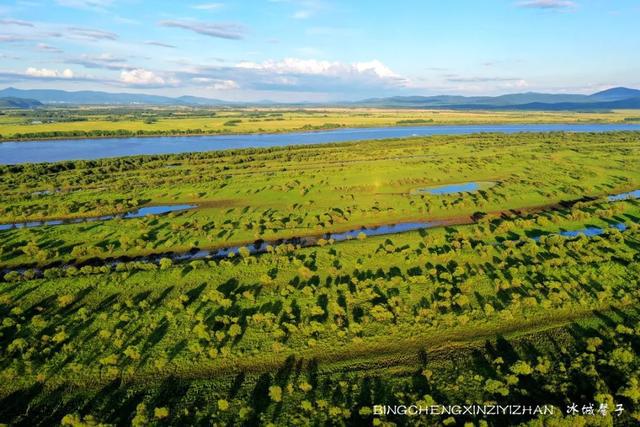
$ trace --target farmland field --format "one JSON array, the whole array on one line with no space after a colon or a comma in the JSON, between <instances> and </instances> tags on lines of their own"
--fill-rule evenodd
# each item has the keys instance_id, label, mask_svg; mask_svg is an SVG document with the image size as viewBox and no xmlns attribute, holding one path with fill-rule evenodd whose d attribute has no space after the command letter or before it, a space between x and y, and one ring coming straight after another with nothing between
<instances>
[{"instance_id":1,"label":"farmland field","mask_svg":"<svg viewBox=\"0 0 640 427\"><path fill-rule=\"evenodd\" d=\"M98 423L125 425L391 425L488 423L492 425L585 425L595 418L565 414L572 403L610 409L594 419L604 424L634 425L640 418L640 251L640 202L635 196L610 198L640 189L640 133L559 133L441 136L54 163L0 166L0 225L67 219L63 224L0 228L0 421L17 425L94 425ZM227 130L223 122L242 120L231 127L239 132L281 131L338 122L341 126L381 126L418 118L443 123L483 121L482 113L430 112L325 112L320 119L310 112L284 113L287 120L264 123L271 113L261 111L258 123L246 119L250 113L229 111L210 118L160 118L150 127ZM552 405L554 414L526 413L508 418L454 414L428 418L373 413L376 405ZM525 114L530 121L624 120L629 111L610 115L566 113ZM4 116L0 134L73 130L76 123L29 125L10 123L16 116ZM114 122L112 128L93 109L78 129L152 129L140 121ZM143 207L182 205L186 208L166 214L125 218ZM375 235L384 226L426 223L407 232ZM524 121L515 113L493 113L488 122ZM73 221L117 214L115 219Z\"/></svg>"},{"instance_id":2,"label":"farmland field","mask_svg":"<svg viewBox=\"0 0 640 427\"><path fill-rule=\"evenodd\" d=\"M276 108L211 109L186 107L182 109L157 107L121 108L105 106L101 107L56 108L52 107L38 110L5 110L0 117L0 139L26 139L60 137L207 134L253 133L271 133L357 127L476 124L569 123L639 123L640 115L637 110L570 112L565 111L553 112L475 111L396 109L301 108L297 109Z\"/></svg>"}]
</instances>

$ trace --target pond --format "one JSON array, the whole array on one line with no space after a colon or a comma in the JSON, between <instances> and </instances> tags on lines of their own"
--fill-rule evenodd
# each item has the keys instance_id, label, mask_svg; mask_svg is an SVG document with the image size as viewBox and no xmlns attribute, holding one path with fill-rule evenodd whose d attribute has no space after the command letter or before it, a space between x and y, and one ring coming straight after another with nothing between
<instances>
[{"instance_id":1,"label":"pond","mask_svg":"<svg viewBox=\"0 0 640 427\"><path fill-rule=\"evenodd\" d=\"M606 229L598 227L588 227L573 231L561 231L559 234L564 237L577 237L580 235L584 235L587 237L592 237L600 235L606 232ZM625 231L627 228L625 224L621 223L616 223L611 226L611 228L615 228L621 231Z\"/></svg>"},{"instance_id":2,"label":"pond","mask_svg":"<svg viewBox=\"0 0 640 427\"><path fill-rule=\"evenodd\" d=\"M561 231L557 233L552 233L544 236L549 236L558 235L569 238L574 238L583 235L586 237L593 237L598 236L604 234L607 230L607 228L595 227L586 227L581 229L575 230ZM610 228L614 228L620 231L624 231L628 228L624 223L616 223L612 224ZM542 236L536 236L532 240L539 241Z\"/></svg>"},{"instance_id":3,"label":"pond","mask_svg":"<svg viewBox=\"0 0 640 427\"><path fill-rule=\"evenodd\" d=\"M67 224L74 224L88 222L105 221L120 218L127 219L144 217L154 215L159 215L192 209L197 207L196 205L182 204L177 205L161 205L144 207L128 213L112 215L108 215L84 218L66 219L62 220L58 219L41 221L33 221L17 223L0 224L0 231L18 228L29 228L43 226L55 226Z\"/></svg>"},{"instance_id":4,"label":"pond","mask_svg":"<svg viewBox=\"0 0 640 427\"><path fill-rule=\"evenodd\" d=\"M485 188L489 188L496 184L495 182L467 182L463 183L459 183L428 187L412 190L412 194L420 194L443 195L474 192Z\"/></svg>"},{"instance_id":5,"label":"pond","mask_svg":"<svg viewBox=\"0 0 640 427\"><path fill-rule=\"evenodd\" d=\"M11 164L83 160L138 155L167 154L248 148L317 144L363 140L438 135L459 135L481 133L555 132L559 131L578 132L640 131L640 124L500 124L496 125L453 125L403 126L372 128L342 128L334 130L298 132L274 134L250 134L132 138L62 139L42 141L20 141L0 143L0 164Z\"/></svg>"},{"instance_id":6,"label":"pond","mask_svg":"<svg viewBox=\"0 0 640 427\"><path fill-rule=\"evenodd\" d=\"M618 201L625 200L636 199L640 198L640 190L634 190L634 191L618 194L609 196L608 199L610 201Z\"/></svg>"}]
</instances>

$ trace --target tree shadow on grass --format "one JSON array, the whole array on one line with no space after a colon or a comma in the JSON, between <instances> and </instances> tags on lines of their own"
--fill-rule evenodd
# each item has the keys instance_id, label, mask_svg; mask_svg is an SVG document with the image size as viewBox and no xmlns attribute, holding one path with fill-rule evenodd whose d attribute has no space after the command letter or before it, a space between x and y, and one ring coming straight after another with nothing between
<instances>
[{"instance_id":1,"label":"tree shadow on grass","mask_svg":"<svg viewBox=\"0 0 640 427\"><path fill-rule=\"evenodd\" d=\"M253 390L250 398L253 410L252 415L243 425L252 427L261 425L260 418L261 414L265 412L269 406L271 402L269 395L269 389L272 380L270 374L266 373L259 377Z\"/></svg>"},{"instance_id":2,"label":"tree shadow on grass","mask_svg":"<svg viewBox=\"0 0 640 427\"><path fill-rule=\"evenodd\" d=\"M187 341L186 339L182 339L172 347L168 354L168 357L171 362L180 352L182 352L187 346Z\"/></svg>"}]
</instances>

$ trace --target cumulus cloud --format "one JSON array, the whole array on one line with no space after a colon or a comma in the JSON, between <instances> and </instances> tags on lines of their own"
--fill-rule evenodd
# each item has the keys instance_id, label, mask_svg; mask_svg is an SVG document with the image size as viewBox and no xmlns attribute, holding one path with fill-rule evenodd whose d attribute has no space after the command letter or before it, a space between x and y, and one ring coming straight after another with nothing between
<instances>
[{"instance_id":1,"label":"cumulus cloud","mask_svg":"<svg viewBox=\"0 0 640 427\"><path fill-rule=\"evenodd\" d=\"M566 0L524 0L517 3L519 7L527 8L548 9L571 9L576 7L577 5L574 1Z\"/></svg>"},{"instance_id":2,"label":"cumulus cloud","mask_svg":"<svg viewBox=\"0 0 640 427\"><path fill-rule=\"evenodd\" d=\"M59 79L61 78L66 79L70 79L74 77L74 72L70 69L65 69L62 71L52 69L42 68L41 69L30 67L24 72L28 76L42 78L48 78Z\"/></svg>"},{"instance_id":3,"label":"cumulus cloud","mask_svg":"<svg viewBox=\"0 0 640 427\"><path fill-rule=\"evenodd\" d=\"M63 81L72 83L85 82L118 86L122 86L122 82L102 77L98 77L84 74L80 74L68 68L64 69L46 68L29 67L23 72L4 71L0 70L0 81L9 83L21 81Z\"/></svg>"},{"instance_id":4,"label":"cumulus cloud","mask_svg":"<svg viewBox=\"0 0 640 427\"><path fill-rule=\"evenodd\" d=\"M278 61L271 60L258 63L245 61L237 64L237 68L249 69L272 72L278 74L292 74L333 76L338 77L352 75L369 75L381 78L398 78L399 76L378 60L374 60L367 62L359 62L348 64L337 62L309 59L285 58L284 60Z\"/></svg>"},{"instance_id":5,"label":"cumulus cloud","mask_svg":"<svg viewBox=\"0 0 640 427\"><path fill-rule=\"evenodd\" d=\"M152 71L140 68L129 70L123 70L120 75L120 82L130 86L159 87L177 85L178 80L171 78L167 78L157 75Z\"/></svg>"},{"instance_id":6,"label":"cumulus cloud","mask_svg":"<svg viewBox=\"0 0 640 427\"><path fill-rule=\"evenodd\" d=\"M134 69L129 71L122 71L120 77L121 77L121 81L127 84L138 85L165 85L165 80L161 77L156 75L151 71L143 69Z\"/></svg>"},{"instance_id":7,"label":"cumulus cloud","mask_svg":"<svg viewBox=\"0 0 640 427\"><path fill-rule=\"evenodd\" d=\"M237 40L244 38L246 31L244 27L237 24L221 23L209 23L191 20L167 20L159 22L160 26L179 28L191 31L212 37Z\"/></svg>"},{"instance_id":8,"label":"cumulus cloud","mask_svg":"<svg viewBox=\"0 0 640 427\"><path fill-rule=\"evenodd\" d=\"M221 79L205 78L200 78L196 77L191 80L196 83L205 84L207 89L210 89L220 91L237 89L240 87L236 81L228 79L226 80Z\"/></svg>"},{"instance_id":9,"label":"cumulus cloud","mask_svg":"<svg viewBox=\"0 0 640 427\"><path fill-rule=\"evenodd\" d=\"M231 80L223 80L213 84L212 89L217 90L228 90L237 89L240 87L239 86L235 81Z\"/></svg>"},{"instance_id":10,"label":"cumulus cloud","mask_svg":"<svg viewBox=\"0 0 640 427\"><path fill-rule=\"evenodd\" d=\"M217 89L236 89L235 85L245 90L300 92L351 93L349 94L368 93L373 90L379 93L408 87L409 80L397 74L379 60L349 63L311 59L286 58L281 60L271 60L260 62L243 61L232 66L204 67L197 67L190 71L177 74L182 78L200 86L213 88L217 82Z\"/></svg>"}]
</instances>

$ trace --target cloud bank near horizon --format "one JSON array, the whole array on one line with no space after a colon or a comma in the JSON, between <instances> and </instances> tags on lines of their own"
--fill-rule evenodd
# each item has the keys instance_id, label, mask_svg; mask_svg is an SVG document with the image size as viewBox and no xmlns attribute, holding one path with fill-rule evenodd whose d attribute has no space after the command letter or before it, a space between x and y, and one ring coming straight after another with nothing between
<instances>
[{"instance_id":1,"label":"cloud bank near horizon","mask_svg":"<svg viewBox=\"0 0 640 427\"><path fill-rule=\"evenodd\" d=\"M622 0L630 15L610 14L610 19L617 19L619 26L593 32L598 34L575 36L574 27L588 25L595 16L603 17L594 0L516 0L510 5L498 0L489 0L486 6L464 4L469 16L458 14L454 2L447 6L412 2L413 15L388 5L373 5L366 10L332 0L252 0L242 4L221 2L181 4L160 0L152 5L120 0L32 0L42 7L28 7L19 0L12 0L0 9L0 84L28 87L118 91L124 88L168 95L188 94L232 99L319 100L345 100L388 95L449 93L460 94L496 94L523 90L589 92L613 85L637 85L640 60L628 58L629 46L638 46L640 37L627 31L622 42L618 35L635 22L630 16L640 13L631 0ZM596 58L598 46L612 60L602 64L587 56L587 46ZM607 46L606 39L617 40L618 45ZM599 45L589 44L590 38L599 40ZM616 69L616 57L622 65Z\"/></svg>"}]
</instances>

